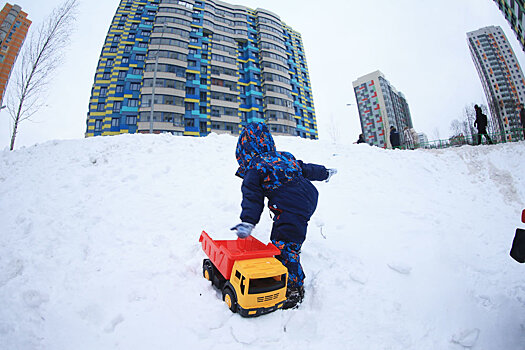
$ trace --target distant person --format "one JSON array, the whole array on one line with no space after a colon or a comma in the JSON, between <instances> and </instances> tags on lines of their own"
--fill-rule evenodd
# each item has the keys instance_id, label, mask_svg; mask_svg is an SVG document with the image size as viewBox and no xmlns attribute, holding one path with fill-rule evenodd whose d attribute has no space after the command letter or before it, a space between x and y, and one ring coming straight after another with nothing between
<instances>
[{"instance_id":1,"label":"distant person","mask_svg":"<svg viewBox=\"0 0 525 350\"><path fill-rule=\"evenodd\" d=\"M521 107L520 114L521 128L523 132L523 139L525 139L525 108L522 102Z\"/></svg>"},{"instance_id":2,"label":"distant person","mask_svg":"<svg viewBox=\"0 0 525 350\"><path fill-rule=\"evenodd\" d=\"M414 147L414 141L412 133L410 129L409 129L407 125L404 129L403 134L405 142L406 145L408 149L413 149Z\"/></svg>"},{"instance_id":3,"label":"distant person","mask_svg":"<svg viewBox=\"0 0 525 350\"><path fill-rule=\"evenodd\" d=\"M400 146L400 136L395 127L393 126L391 126L390 131L390 142L392 146L392 148L399 148Z\"/></svg>"},{"instance_id":4,"label":"distant person","mask_svg":"<svg viewBox=\"0 0 525 350\"><path fill-rule=\"evenodd\" d=\"M360 134L357 141L355 143L359 144L361 143L365 143L364 135L362 134Z\"/></svg>"},{"instance_id":5,"label":"distant person","mask_svg":"<svg viewBox=\"0 0 525 350\"><path fill-rule=\"evenodd\" d=\"M476 118L474 124L478 131L477 136L476 144L479 145L481 144L481 136L484 135L489 144L493 144L492 140L490 138L487 133L486 127L487 127L488 120L487 122L487 116L482 112L481 108L477 105L474 106L476 113Z\"/></svg>"}]
</instances>

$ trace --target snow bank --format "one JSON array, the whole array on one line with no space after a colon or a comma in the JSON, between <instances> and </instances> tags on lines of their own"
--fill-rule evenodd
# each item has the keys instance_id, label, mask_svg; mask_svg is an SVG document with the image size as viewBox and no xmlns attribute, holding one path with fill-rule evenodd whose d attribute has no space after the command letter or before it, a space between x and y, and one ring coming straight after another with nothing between
<instances>
[{"instance_id":1,"label":"snow bank","mask_svg":"<svg viewBox=\"0 0 525 350\"><path fill-rule=\"evenodd\" d=\"M229 228L239 221L241 180L235 177L235 138L225 135L202 138L187 138L164 135L127 135L80 140L51 142L0 154L0 345L1 349L168 349L193 347L199 349L267 349L271 348L340 349L525 349L525 266L517 264L507 255L522 211L525 207L525 143L520 143L439 150L391 151L363 145L343 145L276 136L277 148L292 152L297 158L339 169L339 173L328 183L315 183L320 193L319 206L310 224L301 259L307 275L305 301L298 310L280 311L254 319L244 319L230 312L220 300L220 295L202 276L202 252L197 239L203 228L214 238L234 238ZM272 221L265 211L254 236L267 242Z\"/></svg>"}]
</instances>

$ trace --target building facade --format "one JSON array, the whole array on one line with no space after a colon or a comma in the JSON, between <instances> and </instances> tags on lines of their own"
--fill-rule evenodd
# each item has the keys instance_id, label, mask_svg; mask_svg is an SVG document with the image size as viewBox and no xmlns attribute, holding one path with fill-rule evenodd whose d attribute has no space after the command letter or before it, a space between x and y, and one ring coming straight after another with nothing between
<instances>
[{"instance_id":1,"label":"building facade","mask_svg":"<svg viewBox=\"0 0 525 350\"><path fill-rule=\"evenodd\" d=\"M413 129L413 125L408 104L404 95L393 87L380 71L376 71L359 78L353 82L353 86L357 102L361 125L362 132L367 143L373 145L383 148L391 148L390 139L390 127L394 126L400 134L403 142L403 130L406 128Z\"/></svg>"},{"instance_id":2,"label":"building facade","mask_svg":"<svg viewBox=\"0 0 525 350\"><path fill-rule=\"evenodd\" d=\"M317 126L311 86L301 35L285 24L272 12L208 0L121 0L110 28L99 61L88 110L86 137L127 133L169 133L177 135L204 136L211 132L238 134L244 123L265 121L273 134L298 136L317 139Z\"/></svg>"},{"instance_id":3,"label":"building facade","mask_svg":"<svg viewBox=\"0 0 525 350\"><path fill-rule=\"evenodd\" d=\"M0 14L0 81L1 99L2 103L11 72L19 52L22 46L32 21L27 18L27 13L23 12L19 5L13 5L6 3Z\"/></svg>"},{"instance_id":4,"label":"building facade","mask_svg":"<svg viewBox=\"0 0 525 350\"><path fill-rule=\"evenodd\" d=\"M525 0L493 0L497 4L499 8L509 23L516 35L518 40L521 44L523 50L525 51L525 30L524 26L525 20Z\"/></svg>"},{"instance_id":5,"label":"building facade","mask_svg":"<svg viewBox=\"0 0 525 350\"><path fill-rule=\"evenodd\" d=\"M481 81L488 103L491 116L490 125L498 140L499 141L512 141L522 139L524 135L517 130L521 127L519 116L520 103L525 103L525 79L518 61L501 27L491 26L467 33L467 38L470 51Z\"/></svg>"}]
</instances>

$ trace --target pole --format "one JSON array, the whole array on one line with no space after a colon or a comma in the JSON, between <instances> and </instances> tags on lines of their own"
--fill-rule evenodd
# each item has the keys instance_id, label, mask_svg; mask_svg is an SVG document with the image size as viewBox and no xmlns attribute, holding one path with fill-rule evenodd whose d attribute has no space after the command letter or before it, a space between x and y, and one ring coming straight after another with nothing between
<instances>
[{"instance_id":1,"label":"pole","mask_svg":"<svg viewBox=\"0 0 525 350\"><path fill-rule=\"evenodd\" d=\"M150 106L150 122L149 133L153 135L153 127L154 107L155 95L156 81L158 66L159 53L161 44L161 41L160 41L156 51L155 60L154 73L153 77L152 92ZM162 33L160 39L162 39L167 24L165 21L162 28Z\"/></svg>"}]
</instances>

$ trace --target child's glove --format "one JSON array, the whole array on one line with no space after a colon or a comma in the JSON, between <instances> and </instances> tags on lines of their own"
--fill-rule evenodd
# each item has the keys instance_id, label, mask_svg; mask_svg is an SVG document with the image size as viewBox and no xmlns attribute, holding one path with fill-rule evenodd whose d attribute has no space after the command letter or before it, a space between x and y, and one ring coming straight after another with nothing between
<instances>
[{"instance_id":1,"label":"child's glove","mask_svg":"<svg viewBox=\"0 0 525 350\"><path fill-rule=\"evenodd\" d=\"M231 230L236 230L236 233L239 238L245 238L249 236L250 236L252 229L253 231L254 225L250 223L243 222L231 228Z\"/></svg>"},{"instance_id":2,"label":"child's glove","mask_svg":"<svg viewBox=\"0 0 525 350\"><path fill-rule=\"evenodd\" d=\"M333 168L329 168L331 169L327 169L328 175L327 180L326 178L325 182L329 182L329 181L331 177L332 176L336 174L337 174L337 169Z\"/></svg>"}]
</instances>

